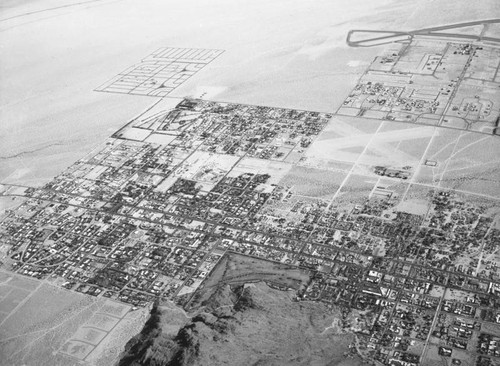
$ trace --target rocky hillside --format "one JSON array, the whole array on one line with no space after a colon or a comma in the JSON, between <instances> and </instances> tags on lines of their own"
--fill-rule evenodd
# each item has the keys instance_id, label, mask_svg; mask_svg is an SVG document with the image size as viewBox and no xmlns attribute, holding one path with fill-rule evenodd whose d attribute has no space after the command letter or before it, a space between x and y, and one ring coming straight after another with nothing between
<instances>
[{"instance_id":1,"label":"rocky hillside","mask_svg":"<svg viewBox=\"0 0 500 366\"><path fill-rule=\"evenodd\" d=\"M129 341L118 366L175 366L192 365L196 366L223 365L239 366L318 365L332 365L353 366L363 364L355 356L351 356L349 346L353 340L353 336L342 332L337 325L339 314L318 302L293 302L294 292L275 290L261 282L256 284L233 286L227 285L219 287L180 328L176 334L162 330L171 327L168 314L173 309L157 304L153 307L150 318L141 333Z\"/></svg>"}]
</instances>

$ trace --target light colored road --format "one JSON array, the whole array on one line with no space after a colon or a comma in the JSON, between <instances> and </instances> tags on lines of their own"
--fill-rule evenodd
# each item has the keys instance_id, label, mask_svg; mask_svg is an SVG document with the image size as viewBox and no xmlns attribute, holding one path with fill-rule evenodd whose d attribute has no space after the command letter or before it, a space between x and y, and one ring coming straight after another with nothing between
<instances>
[{"instance_id":1,"label":"light colored road","mask_svg":"<svg viewBox=\"0 0 500 366\"><path fill-rule=\"evenodd\" d=\"M485 20L475 21L433 27L410 31L386 31L364 30L361 29L349 30L346 41L349 46L354 47L369 47L374 45L372 44L363 45L366 43L370 43L387 40L395 38L407 36L409 40L415 36L423 36L455 38L459 38L500 43L500 38L490 37L484 37L483 32L479 35L472 35L457 33L451 33L435 32L438 31L459 28L480 25L485 25L489 24L500 23L500 19L489 19ZM354 33L369 33L386 34L388 35L355 41L350 40Z\"/></svg>"}]
</instances>

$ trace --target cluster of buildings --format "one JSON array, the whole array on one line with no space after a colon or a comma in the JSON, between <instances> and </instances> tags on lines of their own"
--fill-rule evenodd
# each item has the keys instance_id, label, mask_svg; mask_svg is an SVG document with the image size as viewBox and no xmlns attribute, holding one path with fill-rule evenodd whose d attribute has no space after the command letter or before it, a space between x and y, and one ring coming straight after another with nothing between
<instances>
[{"instance_id":1,"label":"cluster of buildings","mask_svg":"<svg viewBox=\"0 0 500 366\"><path fill-rule=\"evenodd\" d=\"M357 108L361 110L377 110L396 113L401 112L406 112L416 114L424 113L435 114L441 103L441 99L420 99L411 96L416 92L411 85L406 88L378 82L366 81L366 83L361 83L357 85L342 105L349 107Z\"/></svg>"},{"instance_id":2,"label":"cluster of buildings","mask_svg":"<svg viewBox=\"0 0 500 366\"><path fill-rule=\"evenodd\" d=\"M497 104L498 96L498 79L496 71L500 57L497 46L455 42L447 42L441 39L433 40L418 37L397 51L381 57L377 57L339 109L338 114L384 120L410 122L428 125L440 125L452 128L477 131L481 133L496 134L499 109Z\"/></svg>"}]
</instances>

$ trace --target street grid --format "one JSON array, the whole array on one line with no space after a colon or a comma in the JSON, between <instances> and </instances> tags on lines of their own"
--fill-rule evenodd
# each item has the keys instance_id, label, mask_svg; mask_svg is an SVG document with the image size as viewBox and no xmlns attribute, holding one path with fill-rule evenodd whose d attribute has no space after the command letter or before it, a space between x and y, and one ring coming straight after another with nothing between
<instances>
[{"instance_id":1,"label":"street grid","mask_svg":"<svg viewBox=\"0 0 500 366\"><path fill-rule=\"evenodd\" d=\"M222 50L187 48L161 48L152 53L141 61L141 62L130 67L120 73L112 79L95 89L96 91L160 97L165 97L176 88L185 82L223 53Z\"/></svg>"}]
</instances>

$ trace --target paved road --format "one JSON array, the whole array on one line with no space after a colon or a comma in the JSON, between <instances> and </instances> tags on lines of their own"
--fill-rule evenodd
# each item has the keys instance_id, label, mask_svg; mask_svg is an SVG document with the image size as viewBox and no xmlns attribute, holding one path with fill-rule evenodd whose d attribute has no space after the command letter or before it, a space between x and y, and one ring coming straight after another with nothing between
<instances>
[{"instance_id":1,"label":"paved road","mask_svg":"<svg viewBox=\"0 0 500 366\"><path fill-rule=\"evenodd\" d=\"M500 43L500 38L492 37L484 37L483 32L478 35L473 35L457 33L449 33L437 32L439 31L478 25L485 25L489 24L500 23L500 19L489 19L485 20L475 21L433 27L410 31L387 31L365 30L357 29L349 31L346 40L347 44L352 47L369 47L378 45L383 41L388 41L382 43L389 43L392 38L405 37L410 40L414 36L449 37L454 38L470 39L480 41L487 41L496 43ZM382 36L355 41L351 41L353 34L360 32L367 33L388 34Z\"/></svg>"}]
</instances>

